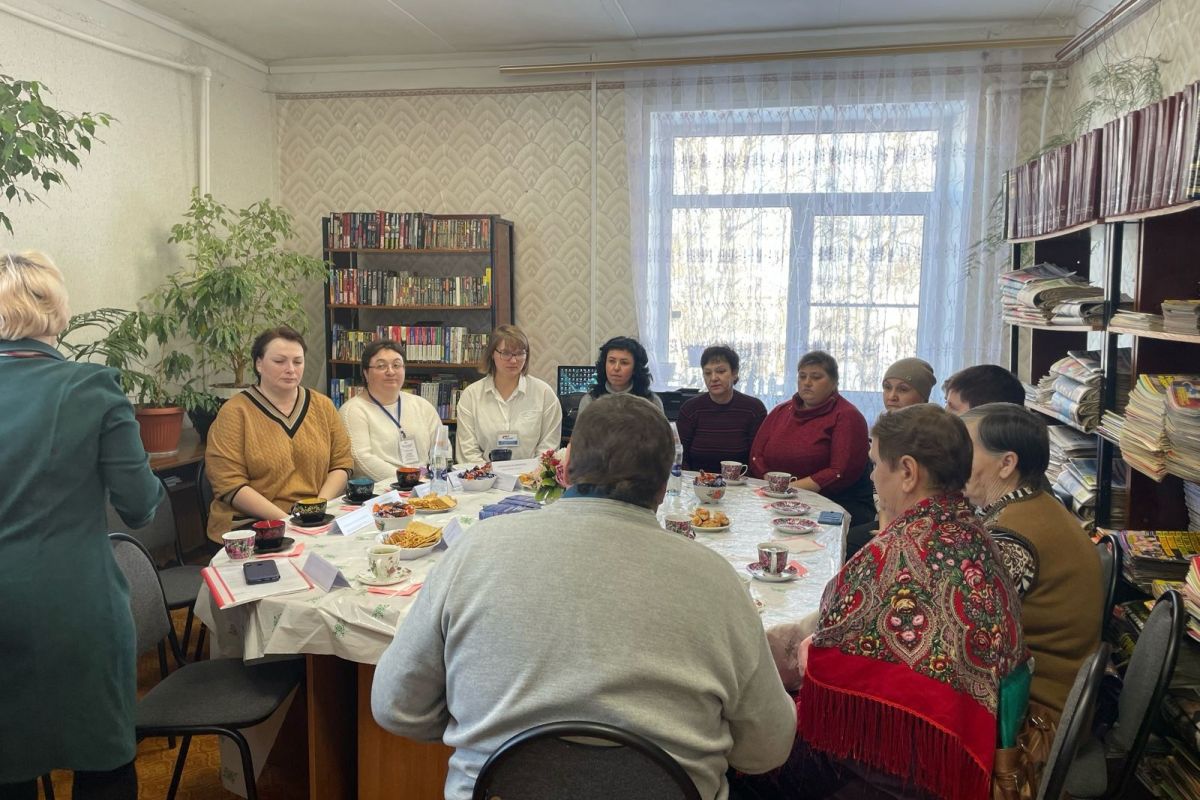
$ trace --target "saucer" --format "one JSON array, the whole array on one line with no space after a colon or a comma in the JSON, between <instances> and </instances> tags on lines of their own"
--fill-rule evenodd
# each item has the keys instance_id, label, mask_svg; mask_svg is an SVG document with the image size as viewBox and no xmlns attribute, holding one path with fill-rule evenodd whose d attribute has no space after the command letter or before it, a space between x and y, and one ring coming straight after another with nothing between
<instances>
[{"instance_id":1,"label":"saucer","mask_svg":"<svg viewBox=\"0 0 1200 800\"><path fill-rule=\"evenodd\" d=\"M323 526L333 521L334 517L333 514L325 513L320 520L309 522L304 521L297 515L289 518L289 523L293 526L299 528L314 528Z\"/></svg>"},{"instance_id":2,"label":"saucer","mask_svg":"<svg viewBox=\"0 0 1200 800\"><path fill-rule=\"evenodd\" d=\"M404 492L410 492L415 488L412 486L405 486L398 482L394 482L389 484L389 488L399 491Z\"/></svg>"},{"instance_id":3,"label":"saucer","mask_svg":"<svg viewBox=\"0 0 1200 800\"><path fill-rule=\"evenodd\" d=\"M765 487L763 489L763 494L768 497L779 499L789 499L796 496L798 493L798 489L791 488L786 492L775 492Z\"/></svg>"},{"instance_id":4,"label":"saucer","mask_svg":"<svg viewBox=\"0 0 1200 800\"><path fill-rule=\"evenodd\" d=\"M373 493L369 496L360 500L352 499L347 495L343 497L341 502L343 505L360 506L366 502L379 496Z\"/></svg>"},{"instance_id":5,"label":"saucer","mask_svg":"<svg viewBox=\"0 0 1200 800\"><path fill-rule=\"evenodd\" d=\"M727 486L741 486L745 485L747 481L746 478L736 479L732 479L724 478L725 482Z\"/></svg>"},{"instance_id":6,"label":"saucer","mask_svg":"<svg viewBox=\"0 0 1200 800\"><path fill-rule=\"evenodd\" d=\"M798 570L789 564L780 575L770 575L765 572L762 564L757 561L747 565L747 569L753 578L766 582L789 582L798 578Z\"/></svg>"},{"instance_id":7,"label":"saucer","mask_svg":"<svg viewBox=\"0 0 1200 800\"><path fill-rule=\"evenodd\" d=\"M354 580L365 585L372 586L385 586L394 585L408 579L412 572L407 568L402 568L400 572L394 577L389 579L380 579L365 571L355 576Z\"/></svg>"},{"instance_id":8,"label":"saucer","mask_svg":"<svg viewBox=\"0 0 1200 800\"><path fill-rule=\"evenodd\" d=\"M289 537L282 537L279 541L279 545L272 547L261 547L255 545L254 552L259 554L268 553L277 553L285 551L291 548L295 542L293 538Z\"/></svg>"},{"instance_id":9,"label":"saucer","mask_svg":"<svg viewBox=\"0 0 1200 800\"><path fill-rule=\"evenodd\" d=\"M691 530L696 533L701 534L723 533L730 529L730 525L726 525L717 527L708 527L693 525L691 525Z\"/></svg>"},{"instance_id":10,"label":"saucer","mask_svg":"<svg viewBox=\"0 0 1200 800\"><path fill-rule=\"evenodd\" d=\"M798 501L790 500L781 500L776 502L769 504L768 508L775 513L785 516L801 516L813 511L813 507L809 504Z\"/></svg>"},{"instance_id":11,"label":"saucer","mask_svg":"<svg viewBox=\"0 0 1200 800\"><path fill-rule=\"evenodd\" d=\"M813 520L801 517L779 517L771 520L771 525L778 531L782 533L794 535L807 534L813 533L821 528L820 524Z\"/></svg>"}]
</instances>

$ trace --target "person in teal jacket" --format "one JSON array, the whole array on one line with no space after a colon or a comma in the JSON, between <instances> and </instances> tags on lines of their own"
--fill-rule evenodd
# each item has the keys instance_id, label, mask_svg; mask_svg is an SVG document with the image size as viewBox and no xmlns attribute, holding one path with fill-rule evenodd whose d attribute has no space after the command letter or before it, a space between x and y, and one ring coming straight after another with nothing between
<instances>
[{"instance_id":1,"label":"person in teal jacket","mask_svg":"<svg viewBox=\"0 0 1200 800\"><path fill-rule=\"evenodd\" d=\"M119 372L99 365L66 361L52 346L68 320L67 296L61 273L43 254L31 253L0 255L0 472L4 477L0 509L0 798L36 798L36 778L52 769L74 769L74 798L137 798L135 755L136 649L128 586L114 559L106 530L105 497L133 529L149 523L165 491L150 469L130 403L121 390Z\"/></svg>"}]
</instances>

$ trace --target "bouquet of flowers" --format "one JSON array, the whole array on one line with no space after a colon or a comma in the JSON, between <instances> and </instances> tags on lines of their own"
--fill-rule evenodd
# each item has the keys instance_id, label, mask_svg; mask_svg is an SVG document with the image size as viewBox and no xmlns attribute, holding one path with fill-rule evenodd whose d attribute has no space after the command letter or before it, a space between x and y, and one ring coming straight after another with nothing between
<instances>
[{"instance_id":1,"label":"bouquet of flowers","mask_svg":"<svg viewBox=\"0 0 1200 800\"><path fill-rule=\"evenodd\" d=\"M539 479L534 498L541 503L548 504L557 500L569 485L567 477L567 467L570 447L556 451L548 450L541 454Z\"/></svg>"}]
</instances>

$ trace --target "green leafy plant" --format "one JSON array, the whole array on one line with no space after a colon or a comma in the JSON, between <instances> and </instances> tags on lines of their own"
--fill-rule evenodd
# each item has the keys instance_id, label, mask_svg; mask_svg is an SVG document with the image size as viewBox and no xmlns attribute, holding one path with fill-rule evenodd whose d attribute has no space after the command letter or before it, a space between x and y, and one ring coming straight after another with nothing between
<instances>
[{"instance_id":1,"label":"green leafy plant","mask_svg":"<svg viewBox=\"0 0 1200 800\"><path fill-rule=\"evenodd\" d=\"M58 338L58 347L73 360L100 363L120 371L123 390L140 405L152 407L183 406L189 408L207 405L206 398L193 388L191 374L193 359L188 353L165 347L171 339L174 322L160 315L115 308L102 308L74 315ZM149 344L157 345L156 354L152 354Z\"/></svg>"},{"instance_id":2,"label":"green leafy plant","mask_svg":"<svg viewBox=\"0 0 1200 800\"><path fill-rule=\"evenodd\" d=\"M184 222L172 226L169 242L188 246L190 267L168 276L166 284L147 299L152 310L179 323L175 333L193 342L201 375L230 374L235 386L245 385L251 366L250 349L255 337L264 330L284 323L302 332L308 327L298 286L324 276L326 265L318 259L283 249L282 244L294 235L290 213L265 199L237 211L194 189Z\"/></svg>"},{"instance_id":3,"label":"green leafy plant","mask_svg":"<svg viewBox=\"0 0 1200 800\"><path fill-rule=\"evenodd\" d=\"M0 189L8 201L31 202L41 199L34 193L38 185L46 192L55 184L66 184L59 165L79 166L79 151L90 151L98 128L109 126L115 118L105 113L84 113L77 115L60 111L43 101L43 92L50 95L50 90L40 82L19 80L0 74ZM11 234L13 230L10 218L0 209L0 222ZM17 185L26 179L33 188Z\"/></svg>"}]
</instances>

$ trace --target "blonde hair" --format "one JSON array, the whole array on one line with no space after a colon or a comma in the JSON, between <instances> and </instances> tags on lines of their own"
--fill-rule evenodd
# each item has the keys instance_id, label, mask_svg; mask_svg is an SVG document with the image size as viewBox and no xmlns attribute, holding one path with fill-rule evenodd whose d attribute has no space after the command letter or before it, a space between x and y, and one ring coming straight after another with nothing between
<instances>
[{"instance_id":1,"label":"blonde hair","mask_svg":"<svg viewBox=\"0 0 1200 800\"><path fill-rule=\"evenodd\" d=\"M67 325L69 316L68 297L62 273L45 254L35 251L27 251L20 253L8 253L0 258L0 340L13 340L36 337L57 336Z\"/></svg>"}]
</instances>

